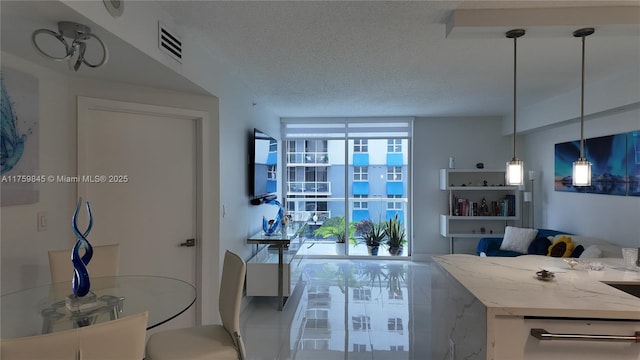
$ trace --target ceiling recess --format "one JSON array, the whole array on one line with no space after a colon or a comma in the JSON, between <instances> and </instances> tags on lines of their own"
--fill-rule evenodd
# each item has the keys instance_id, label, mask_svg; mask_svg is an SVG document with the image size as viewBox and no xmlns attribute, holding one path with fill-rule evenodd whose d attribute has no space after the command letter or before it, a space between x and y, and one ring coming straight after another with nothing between
<instances>
[{"instance_id":1,"label":"ceiling recess","mask_svg":"<svg viewBox=\"0 0 640 360\"><path fill-rule=\"evenodd\" d=\"M182 63L182 41L179 36L169 30L165 25L158 21L158 44L159 48L175 60Z\"/></svg>"}]
</instances>

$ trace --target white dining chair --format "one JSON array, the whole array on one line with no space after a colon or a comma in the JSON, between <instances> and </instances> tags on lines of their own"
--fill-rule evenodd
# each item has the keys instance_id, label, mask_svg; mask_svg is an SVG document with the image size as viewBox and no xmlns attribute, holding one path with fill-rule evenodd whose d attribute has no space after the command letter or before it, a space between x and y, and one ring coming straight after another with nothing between
<instances>
[{"instance_id":1,"label":"white dining chair","mask_svg":"<svg viewBox=\"0 0 640 360\"><path fill-rule=\"evenodd\" d=\"M118 273L119 244L105 245L93 246L93 255L91 260L88 265L88 270L91 277L116 276ZM71 260L71 253L72 249L66 249L62 250L52 250L48 252L51 277L52 283L71 281L74 269Z\"/></svg>"},{"instance_id":2,"label":"white dining chair","mask_svg":"<svg viewBox=\"0 0 640 360\"><path fill-rule=\"evenodd\" d=\"M11 339L4 339L0 341L0 359L5 360L139 360L144 359L144 352L148 314L144 312L115 320L84 327L41 335Z\"/></svg>"},{"instance_id":3,"label":"white dining chair","mask_svg":"<svg viewBox=\"0 0 640 360\"><path fill-rule=\"evenodd\" d=\"M240 333L240 310L246 271L246 264L243 259L230 251L226 251L224 258L222 277L219 295L219 310L223 325L210 325L158 332L150 336L146 346L146 360L173 360L178 359L185 360L208 359L245 359L245 349Z\"/></svg>"}]
</instances>

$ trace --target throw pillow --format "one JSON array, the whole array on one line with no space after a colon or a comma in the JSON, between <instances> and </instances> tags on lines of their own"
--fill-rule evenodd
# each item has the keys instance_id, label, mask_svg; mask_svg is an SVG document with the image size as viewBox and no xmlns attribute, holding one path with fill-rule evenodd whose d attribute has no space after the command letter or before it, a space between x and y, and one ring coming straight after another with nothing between
<instances>
[{"instance_id":1,"label":"throw pillow","mask_svg":"<svg viewBox=\"0 0 640 360\"><path fill-rule=\"evenodd\" d=\"M574 248L571 237L564 235L559 235L555 237L548 237L552 241L552 245L548 249L547 256L554 257L567 257L571 256L571 254Z\"/></svg>"},{"instance_id":2,"label":"throw pillow","mask_svg":"<svg viewBox=\"0 0 640 360\"><path fill-rule=\"evenodd\" d=\"M545 237L540 237L540 230L538 233L534 240L531 243L528 248L528 254L537 255L546 255L549 247L552 242Z\"/></svg>"},{"instance_id":3,"label":"throw pillow","mask_svg":"<svg viewBox=\"0 0 640 360\"><path fill-rule=\"evenodd\" d=\"M583 246L584 245L577 245L572 252L570 257L573 258L579 258L584 251L585 250Z\"/></svg>"},{"instance_id":4,"label":"throw pillow","mask_svg":"<svg viewBox=\"0 0 640 360\"><path fill-rule=\"evenodd\" d=\"M528 248L531 243L536 236L538 230L534 229L516 228L518 227L507 226L505 229L505 234L499 250L515 251L524 254L528 253Z\"/></svg>"},{"instance_id":5,"label":"throw pillow","mask_svg":"<svg viewBox=\"0 0 640 360\"><path fill-rule=\"evenodd\" d=\"M584 250L580 256L581 260L583 258L600 258L602 254L602 251L595 245L590 245Z\"/></svg>"}]
</instances>

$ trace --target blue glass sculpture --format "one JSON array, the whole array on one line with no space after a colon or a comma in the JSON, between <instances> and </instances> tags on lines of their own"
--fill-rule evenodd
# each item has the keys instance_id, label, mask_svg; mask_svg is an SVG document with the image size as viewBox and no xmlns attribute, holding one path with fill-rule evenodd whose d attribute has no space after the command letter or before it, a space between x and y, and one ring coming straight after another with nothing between
<instances>
[{"instance_id":1,"label":"blue glass sculpture","mask_svg":"<svg viewBox=\"0 0 640 360\"><path fill-rule=\"evenodd\" d=\"M86 296L90 289L90 280L87 268L93 254L93 248L86 238L92 229L93 221L91 209L89 202L86 203L88 214L88 220L89 222L86 230L82 234L78 228L77 219L82 202L82 198L80 196L73 217L72 224L73 230L76 236L77 241L72 251L71 258L74 269L74 274L72 284L73 292L75 296L80 297ZM80 256L81 249L84 249L84 254Z\"/></svg>"},{"instance_id":2,"label":"blue glass sculpture","mask_svg":"<svg viewBox=\"0 0 640 360\"><path fill-rule=\"evenodd\" d=\"M265 234L269 236L274 234L279 226L284 215L284 209L278 200L271 199L264 202L266 204L274 205L279 207L278 213L277 213L276 217L270 225L269 221L263 216L263 230Z\"/></svg>"}]
</instances>

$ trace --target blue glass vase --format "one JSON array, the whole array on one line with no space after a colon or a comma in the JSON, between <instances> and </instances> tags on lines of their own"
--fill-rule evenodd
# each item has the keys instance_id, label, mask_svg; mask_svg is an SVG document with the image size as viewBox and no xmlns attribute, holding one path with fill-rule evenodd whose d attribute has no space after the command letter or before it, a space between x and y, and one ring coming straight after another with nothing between
<instances>
[{"instance_id":1,"label":"blue glass vase","mask_svg":"<svg viewBox=\"0 0 640 360\"><path fill-rule=\"evenodd\" d=\"M90 289L90 279L87 267L93 255L93 249L87 238L92 228L93 220L91 209L89 202L86 203L88 214L88 220L89 222L86 230L82 233L78 228L77 219L82 203L82 198L79 198L72 220L72 227L77 239L77 241L72 251L71 258L74 269L74 273L72 283L73 294L78 297L82 297L88 294ZM81 257L80 253L84 249L84 253Z\"/></svg>"},{"instance_id":2,"label":"blue glass vase","mask_svg":"<svg viewBox=\"0 0 640 360\"><path fill-rule=\"evenodd\" d=\"M266 204L274 205L279 207L279 209L275 219L274 218L272 224L263 216L263 230L265 235L270 236L275 234L278 227L279 226L284 215L284 209L280 203L274 199L265 201L265 205Z\"/></svg>"}]
</instances>

